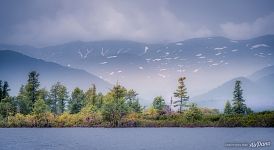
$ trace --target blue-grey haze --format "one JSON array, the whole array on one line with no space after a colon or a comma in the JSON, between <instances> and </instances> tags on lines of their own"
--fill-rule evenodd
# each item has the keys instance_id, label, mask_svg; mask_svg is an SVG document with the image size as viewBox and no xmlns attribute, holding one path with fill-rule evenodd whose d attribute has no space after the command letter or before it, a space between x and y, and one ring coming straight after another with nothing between
<instances>
[{"instance_id":1,"label":"blue-grey haze","mask_svg":"<svg viewBox=\"0 0 274 150\"><path fill-rule=\"evenodd\" d=\"M168 103L176 88L178 77L183 76L187 77L186 83L188 95L190 96L190 102L198 103L199 106L204 107L223 109L225 101L233 99L233 87L236 79L241 80L243 84L245 103L254 110L274 109L273 97L274 67L273 43L274 39L274 35L268 35L246 40L232 40L221 37L197 38L173 43L163 44L151 44L126 41L120 41L74 42L41 48L36 48L28 46L4 45L0 45L0 50L11 50L26 54L24 55L10 51L0 51L0 56L5 59L0 59L0 79L8 81L11 86L11 94L16 95L21 85L26 83L27 73L32 70L37 70L40 74L41 87L46 87L48 90L54 82L59 81L66 85L70 91L77 86L85 90L94 82L97 86L98 91L110 88L107 84L103 84L98 80L104 80L115 85L117 81L127 88L131 88L135 90L139 93L140 102L144 105L149 106L155 96L162 95ZM96 75L97 77L82 76L84 72ZM52 62L50 63L39 60L37 58ZM79 68L77 71L72 68Z\"/></svg>"},{"instance_id":2,"label":"blue-grey haze","mask_svg":"<svg viewBox=\"0 0 274 150\"><path fill-rule=\"evenodd\" d=\"M22 0L0 0L0 43L19 44L25 44L38 46L58 44L71 41L80 40L86 41L103 40L130 40L144 42L178 41L195 37L216 36L223 36L235 39L245 39L266 34L274 34L274 0L140 0L136 1L132 0L127 1L119 0L80 0L76 1L72 0Z\"/></svg>"}]
</instances>

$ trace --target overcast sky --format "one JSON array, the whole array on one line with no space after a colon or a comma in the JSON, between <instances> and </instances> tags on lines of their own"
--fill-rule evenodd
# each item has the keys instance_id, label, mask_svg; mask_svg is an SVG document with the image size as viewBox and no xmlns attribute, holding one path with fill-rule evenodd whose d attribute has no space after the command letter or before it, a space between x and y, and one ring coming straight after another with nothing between
<instances>
[{"instance_id":1,"label":"overcast sky","mask_svg":"<svg viewBox=\"0 0 274 150\"><path fill-rule=\"evenodd\" d=\"M246 39L267 34L274 34L274 0L177 0L0 0L0 43L19 44L24 44L36 46L42 46L58 44L78 40L84 41L105 40L129 40L143 42L161 42L178 41L195 37L220 36L224 36L233 39Z\"/></svg>"}]
</instances>

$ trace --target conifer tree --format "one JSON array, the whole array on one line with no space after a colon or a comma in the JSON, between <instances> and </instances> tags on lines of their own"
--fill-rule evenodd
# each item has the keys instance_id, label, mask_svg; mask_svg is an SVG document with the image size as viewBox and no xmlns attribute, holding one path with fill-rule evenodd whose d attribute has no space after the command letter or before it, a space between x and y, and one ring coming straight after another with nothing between
<instances>
[{"instance_id":1,"label":"conifer tree","mask_svg":"<svg viewBox=\"0 0 274 150\"><path fill-rule=\"evenodd\" d=\"M33 107L33 105L38 98L39 94L39 90L40 82L38 81L39 73L38 73L35 71L31 71L28 76L28 81L26 86L25 86L28 98L29 99L31 100L32 105Z\"/></svg>"},{"instance_id":2,"label":"conifer tree","mask_svg":"<svg viewBox=\"0 0 274 150\"><path fill-rule=\"evenodd\" d=\"M174 91L174 97L179 98L179 100L176 100L174 103L174 107L180 106L179 107L179 112L183 111L182 110L182 108L184 105L185 107L184 102L188 101L189 97L187 95L186 87L184 83L184 79L185 81L186 77L180 77L178 80L178 82L179 84L177 89L175 93Z\"/></svg>"},{"instance_id":3,"label":"conifer tree","mask_svg":"<svg viewBox=\"0 0 274 150\"><path fill-rule=\"evenodd\" d=\"M230 102L228 101L225 103L224 114L228 114L226 115L231 114L233 113L233 110Z\"/></svg>"},{"instance_id":4,"label":"conifer tree","mask_svg":"<svg viewBox=\"0 0 274 150\"><path fill-rule=\"evenodd\" d=\"M127 114L128 110L128 108L125 101L126 92L127 92L125 88L117 83L107 94L105 97L105 102L103 106L102 113L104 119L110 122L112 126L116 127L120 125L120 122L123 116Z\"/></svg>"},{"instance_id":5,"label":"conifer tree","mask_svg":"<svg viewBox=\"0 0 274 150\"><path fill-rule=\"evenodd\" d=\"M11 97L10 97L8 92L10 91L9 86L7 81L4 81L4 83L2 86L2 81L0 81L0 116L4 117L4 118L11 114L14 114L15 110L16 112L15 98Z\"/></svg>"},{"instance_id":6,"label":"conifer tree","mask_svg":"<svg viewBox=\"0 0 274 150\"><path fill-rule=\"evenodd\" d=\"M49 101L50 105L51 111L56 114L60 114L64 112L65 110L65 105L69 96L68 95L67 88L59 82L58 82L52 86L50 92L50 103Z\"/></svg>"},{"instance_id":7,"label":"conifer tree","mask_svg":"<svg viewBox=\"0 0 274 150\"><path fill-rule=\"evenodd\" d=\"M96 102L96 104L97 108L101 108L103 105L104 101L103 97L105 96L100 92L99 92L96 97L97 104Z\"/></svg>"},{"instance_id":8,"label":"conifer tree","mask_svg":"<svg viewBox=\"0 0 274 150\"><path fill-rule=\"evenodd\" d=\"M162 111L165 105L165 101L163 97L162 96L158 96L154 98L153 103L153 108L159 111Z\"/></svg>"},{"instance_id":9,"label":"conifer tree","mask_svg":"<svg viewBox=\"0 0 274 150\"><path fill-rule=\"evenodd\" d=\"M141 105L140 105L138 97L137 98L138 93L132 89L131 88L128 92L127 90L126 97L125 96L127 104L128 105L131 111L136 112L140 112L141 110Z\"/></svg>"},{"instance_id":10,"label":"conifer tree","mask_svg":"<svg viewBox=\"0 0 274 150\"><path fill-rule=\"evenodd\" d=\"M33 113L37 115L40 115L49 111L49 109L48 105L46 105L45 101L43 99L39 98L34 104Z\"/></svg>"},{"instance_id":11,"label":"conifer tree","mask_svg":"<svg viewBox=\"0 0 274 150\"><path fill-rule=\"evenodd\" d=\"M241 81L239 80L238 79L235 83L235 85L233 95L233 112L237 114L245 114L246 112L246 106L244 102L246 101L243 98L243 91L241 87Z\"/></svg>"},{"instance_id":12,"label":"conifer tree","mask_svg":"<svg viewBox=\"0 0 274 150\"><path fill-rule=\"evenodd\" d=\"M59 114L64 113L65 109L66 103L68 100L68 93L67 89L64 85L60 84L58 87L58 92L57 96L58 94L57 107L57 114Z\"/></svg>"},{"instance_id":13,"label":"conifer tree","mask_svg":"<svg viewBox=\"0 0 274 150\"><path fill-rule=\"evenodd\" d=\"M1 117L5 117L4 118L9 116L10 115L14 115L14 114L16 111L15 98L11 97L5 97L0 103L0 117L3 116Z\"/></svg>"},{"instance_id":14,"label":"conifer tree","mask_svg":"<svg viewBox=\"0 0 274 150\"><path fill-rule=\"evenodd\" d=\"M0 103L4 98L9 97L9 93L8 92L10 91L9 86L7 81L4 81L4 83L2 86L3 81L1 79L0 82Z\"/></svg>"},{"instance_id":15,"label":"conifer tree","mask_svg":"<svg viewBox=\"0 0 274 150\"><path fill-rule=\"evenodd\" d=\"M114 101L118 101L120 99L124 98L126 95L126 91L127 91L124 87L117 83L113 88L112 90L111 88L110 95L112 95L114 99Z\"/></svg>"},{"instance_id":16,"label":"conifer tree","mask_svg":"<svg viewBox=\"0 0 274 150\"><path fill-rule=\"evenodd\" d=\"M19 113L26 114L30 114L32 110L32 104L30 99L28 99L28 97L25 86L23 84L20 88L19 93L16 98L18 102L19 109Z\"/></svg>"},{"instance_id":17,"label":"conifer tree","mask_svg":"<svg viewBox=\"0 0 274 150\"><path fill-rule=\"evenodd\" d=\"M7 81L4 81L4 84L2 90L3 88L2 95L2 99L3 99L9 96L9 93L8 92L10 91L9 86Z\"/></svg>"},{"instance_id":18,"label":"conifer tree","mask_svg":"<svg viewBox=\"0 0 274 150\"><path fill-rule=\"evenodd\" d=\"M3 89L2 84L2 80L0 80L0 103L2 101Z\"/></svg>"},{"instance_id":19,"label":"conifer tree","mask_svg":"<svg viewBox=\"0 0 274 150\"><path fill-rule=\"evenodd\" d=\"M35 126L40 127L44 127L48 126L49 122L48 121L47 114L50 110L48 106L42 98L38 97L38 98L33 105L33 112L32 112L35 119Z\"/></svg>"},{"instance_id":20,"label":"conifer tree","mask_svg":"<svg viewBox=\"0 0 274 150\"><path fill-rule=\"evenodd\" d=\"M48 105L50 106L51 112L54 112L52 113L57 114L57 109L58 93L58 88L59 82L55 83L57 84L52 85L50 90L49 99Z\"/></svg>"},{"instance_id":21,"label":"conifer tree","mask_svg":"<svg viewBox=\"0 0 274 150\"><path fill-rule=\"evenodd\" d=\"M73 114L80 112L81 108L82 109L84 102L84 98L85 96L83 90L79 89L81 88L76 87L73 92L72 91L70 102L69 100L69 105L70 113Z\"/></svg>"}]
</instances>

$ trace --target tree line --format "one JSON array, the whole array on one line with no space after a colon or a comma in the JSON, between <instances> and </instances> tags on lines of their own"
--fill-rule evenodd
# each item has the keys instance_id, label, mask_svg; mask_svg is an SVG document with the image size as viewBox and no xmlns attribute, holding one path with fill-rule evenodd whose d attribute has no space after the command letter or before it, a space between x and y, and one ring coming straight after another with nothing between
<instances>
[{"instance_id":1,"label":"tree line","mask_svg":"<svg viewBox=\"0 0 274 150\"><path fill-rule=\"evenodd\" d=\"M235 80L235 85L233 93L232 106L229 100L225 103L224 112L224 114L230 115L231 114L249 114L254 112L250 108L246 106L245 101L243 97L243 89L241 87L241 82L242 81L238 80L236 82Z\"/></svg>"},{"instance_id":2,"label":"tree line","mask_svg":"<svg viewBox=\"0 0 274 150\"><path fill-rule=\"evenodd\" d=\"M146 108L139 103L138 93L132 89L128 89L117 83L105 94L98 92L94 83L86 92L77 87L69 94L66 86L59 82L53 84L48 92L45 88L40 88L39 75L36 71L31 71L28 75L28 79L25 85L22 85L17 96L9 96L10 89L7 81L0 81L0 126L5 127L70 127L74 126L127 127L135 127L141 126L145 127L166 126L234 126L235 120L230 123L230 118L240 117L237 121L242 120L253 115L258 115L246 106L243 96L243 91L241 87L241 81L236 81L233 94L232 105L229 101L225 104L224 113L220 113L217 109L200 108L194 103L190 103L187 94L187 89L185 85L185 77L178 78L178 86L173 95L176 99L168 104L162 96L155 97L150 107ZM274 116L273 112L268 112L264 117L264 126L273 126L273 123L265 123L265 121L274 120ZM235 126L244 126L245 122L240 123ZM175 108L179 111L174 111Z\"/></svg>"}]
</instances>

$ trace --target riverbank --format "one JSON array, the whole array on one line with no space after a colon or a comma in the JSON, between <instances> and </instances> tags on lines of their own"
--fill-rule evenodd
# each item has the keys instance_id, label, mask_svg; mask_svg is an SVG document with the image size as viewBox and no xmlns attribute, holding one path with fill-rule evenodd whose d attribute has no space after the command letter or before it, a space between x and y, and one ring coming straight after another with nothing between
<instances>
[{"instance_id":1,"label":"riverbank","mask_svg":"<svg viewBox=\"0 0 274 150\"><path fill-rule=\"evenodd\" d=\"M94 113L84 113L74 114L64 113L60 115L54 115L51 113L45 113L38 116L36 115L25 115L17 113L13 116L8 116L10 117L0 119L0 127L5 128L10 128L31 127L29 128L38 127L55 127L59 128L76 127L92 127L96 128L101 127L106 128L117 127L121 128L132 127L130 128L139 127L185 127L189 128L200 127L274 127L274 111L266 111L264 112L254 113L246 115L238 115L234 114L230 115L218 114L207 114L203 113L196 119L194 115L192 118L185 113L158 114L152 114L136 113L132 113L122 117L122 119L118 123L116 127L110 122L103 119L100 113L92 114Z\"/></svg>"}]
</instances>

